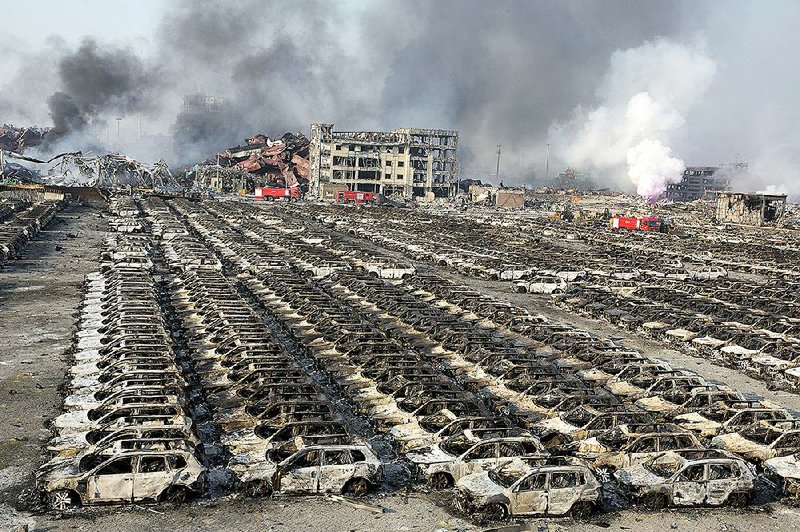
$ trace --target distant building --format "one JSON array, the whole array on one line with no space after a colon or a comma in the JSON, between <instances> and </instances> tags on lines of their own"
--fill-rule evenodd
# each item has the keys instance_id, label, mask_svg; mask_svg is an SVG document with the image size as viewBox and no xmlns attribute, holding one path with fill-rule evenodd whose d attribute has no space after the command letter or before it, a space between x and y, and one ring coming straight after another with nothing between
<instances>
[{"instance_id":1,"label":"distant building","mask_svg":"<svg viewBox=\"0 0 800 532\"><path fill-rule=\"evenodd\" d=\"M717 197L715 217L718 223L735 223L758 226L777 221L785 214L787 195L774 195L721 192Z\"/></svg>"},{"instance_id":2,"label":"distant building","mask_svg":"<svg viewBox=\"0 0 800 532\"><path fill-rule=\"evenodd\" d=\"M431 193L439 198L455 195L457 167L456 154L458 142L458 131L409 128L385 132L334 132L332 124L311 124L310 171L310 193L321 197L322 191L337 187L348 190L375 192L387 195L398 194L406 198L427 196Z\"/></svg>"},{"instance_id":3,"label":"distant building","mask_svg":"<svg viewBox=\"0 0 800 532\"><path fill-rule=\"evenodd\" d=\"M669 184L666 191L666 198L674 201L683 202L694 201L700 199L708 199L713 200L722 192L730 190L731 176L746 171L748 167L747 163L736 163L732 164L721 164L717 166L686 166L681 182Z\"/></svg>"},{"instance_id":4,"label":"distant building","mask_svg":"<svg viewBox=\"0 0 800 532\"><path fill-rule=\"evenodd\" d=\"M202 94L194 94L192 95L187 95L183 97L183 111L188 112L218 112L224 110L225 104L224 98L209 96Z\"/></svg>"},{"instance_id":5,"label":"distant building","mask_svg":"<svg viewBox=\"0 0 800 532\"><path fill-rule=\"evenodd\" d=\"M553 188L561 190L587 190L593 188L591 176L569 167L563 172L558 174L558 175L553 182Z\"/></svg>"}]
</instances>

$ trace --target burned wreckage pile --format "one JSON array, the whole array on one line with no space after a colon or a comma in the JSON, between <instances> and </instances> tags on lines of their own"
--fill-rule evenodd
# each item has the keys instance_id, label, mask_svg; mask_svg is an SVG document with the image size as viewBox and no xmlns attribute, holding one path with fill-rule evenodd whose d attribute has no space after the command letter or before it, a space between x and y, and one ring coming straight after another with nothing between
<instances>
[{"instance_id":1,"label":"burned wreckage pile","mask_svg":"<svg viewBox=\"0 0 800 532\"><path fill-rule=\"evenodd\" d=\"M66 412L53 423L56 435L48 447L54 457L41 469L39 486L55 509L105 502L183 499L187 496L232 491L254 497L293 493L343 493L355 495L396 489L406 481L454 491L457 508L496 520L511 516L556 515L586 516L603 505L605 488L617 484L634 502L648 507L746 505L754 493L757 475L765 472L790 494L799 491L800 424L790 412L571 325L560 323L448 279L447 269L471 277L525 285L526 291L555 292L554 302L566 301L578 289L621 285L620 279L580 265L581 250L573 252L574 268L556 260L563 250L544 237L532 249L528 230L500 240L489 220L481 230L454 215L447 217L448 235L437 234L435 217L412 211L252 204L236 202L121 197L113 201L112 234L101 271L88 277ZM387 474L390 469L411 471L410 479ZM209 490L209 477L232 479Z\"/></svg>"},{"instance_id":2,"label":"burned wreckage pile","mask_svg":"<svg viewBox=\"0 0 800 532\"><path fill-rule=\"evenodd\" d=\"M3 124L0 128L0 150L17 153L22 153L28 148L34 147L43 143L47 134L50 130L46 128L28 127L22 128L7 124Z\"/></svg>"},{"instance_id":3,"label":"burned wreckage pile","mask_svg":"<svg viewBox=\"0 0 800 532\"><path fill-rule=\"evenodd\" d=\"M217 154L214 160L210 159L190 171L188 176L193 177L200 186L208 185L207 181L212 178L221 178L216 187L226 192L236 191L237 187L251 191L255 187L272 187L289 188L298 187L303 193L308 191L310 168L309 153L310 141L300 133L295 134L286 132L280 139L274 139L262 134L246 139L246 144L230 148Z\"/></svg>"}]
</instances>

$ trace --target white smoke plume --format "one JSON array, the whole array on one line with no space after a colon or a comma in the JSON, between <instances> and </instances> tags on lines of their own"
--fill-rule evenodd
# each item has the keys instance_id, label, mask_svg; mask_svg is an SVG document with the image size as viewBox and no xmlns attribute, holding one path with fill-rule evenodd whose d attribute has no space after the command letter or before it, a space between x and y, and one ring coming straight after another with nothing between
<instances>
[{"instance_id":1,"label":"white smoke plume","mask_svg":"<svg viewBox=\"0 0 800 532\"><path fill-rule=\"evenodd\" d=\"M613 181L624 189L632 186L621 183L619 177L625 175L635 187L637 194L653 199L661 195L669 183L679 181L685 167L683 161L673 155L669 145L672 137L685 123L684 115L697 102L713 79L716 69L715 62L704 53L702 44L690 46L661 39L647 42L636 48L616 51L612 56L604 81L597 92L598 106L588 111L577 107L570 122L553 126L550 135L563 151L563 158L571 164L591 171L595 174Z\"/></svg>"}]
</instances>

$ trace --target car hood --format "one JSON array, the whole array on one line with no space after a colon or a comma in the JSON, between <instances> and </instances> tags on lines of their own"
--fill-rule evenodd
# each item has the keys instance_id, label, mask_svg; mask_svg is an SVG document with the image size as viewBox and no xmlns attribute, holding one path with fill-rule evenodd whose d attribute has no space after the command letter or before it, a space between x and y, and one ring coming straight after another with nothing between
<instances>
[{"instance_id":1,"label":"car hood","mask_svg":"<svg viewBox=\"0 0 800 532\"><path fill-rule=\"evenodd\" d=\"M535 430L538 432L546 432L550 430L556 431L563 434L570 434L579 430L579 427L576 427L558 417L553 417L541 421L535 425Z\"/></svg>"},{"instance_id":2,"label":"car hood","mask_svg":"<svg viewBox=\"0 0 800 532\"><path fill-rule=\"evenodd\" d=\"M622 483L627 485L640 487L645 486L653 486L665 483L664 478L649 471L643 465L639 465L633 467L621 470L615 473L615 477Z\"/></svg>"},{"instance_id":3,"label":"car hood","mask_svg":"<svg viewBox=\"0 0 800 532\"><path fill-rule=\"evenodd\" d=\"M457 483L458 488L474 496L483 497L492 497L503 493L504 488L490 479L488 472L484 472L468 475L460 479Z\"/></svg>"},{"instance_id":4,"label":"car hood","mask_svg":"<svg viewBox=\"0 0 800 532\"><path fill-rule=\"evenodd\" d=\"M778 457L769 459L764 464L764 468L783 478L787 478L800 480L800 463L795 455L788 455L790 456Z\"/></svg>"},{"instance_id":5,"label":"car hood","mask_svg":"<svg viewBox=\"0 0 800 532\"><path fill-rule=\"evenodd\" d=\"M265 461L261 463L251 463L247 464L239 463L230 467L240 482L248 482L256 480L271 479L277 470L277 465L271 462Z\"/></svg>"},{"instance_id":6,"label":"car hood","mask_svg":"<svg viewBox=\"0 0 800 532\"><path fill-rule=\"evenodd\" d=\"M68 477L77 477L81 476L78 461L74 459L64 459L54 458L40 467L37 473L38 478L45 481L52 479L62 480Z\"/></svg>"},{"instance_id":7,"label":"car hood","mask_svg":"<svg viewBox=\"0 0 800 532\"><path fill-rule=\"evenodd\" d=\"M434 445L410 452L406 455L409 460L414 463L424 464L450 462L454 460L453 456L445 452L437 445Z\"/></svg>"}]
</instances>

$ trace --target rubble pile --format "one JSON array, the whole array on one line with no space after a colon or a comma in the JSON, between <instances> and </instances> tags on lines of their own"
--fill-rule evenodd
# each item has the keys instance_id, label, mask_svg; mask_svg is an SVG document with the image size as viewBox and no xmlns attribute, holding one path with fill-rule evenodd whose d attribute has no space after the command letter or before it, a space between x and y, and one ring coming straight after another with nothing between
<instances>
[{"instance_id":1,"label":"rubble pile","mask_svg":"<svg viewBox=\"0 0 800 532\"><path fill-rule=\"evenodd\" d=\"M3 124L0 128L0 150L12 152L21 154L28 148L34 147L42 144L50 128L43 128L31 127L21 128L6 124Z\"/></svg>"},{"instance_id":2,"label":"rubble pile","mask_svg":"<svg viewBox=\"0 0 800 532\"><path fill-rule=\"evenodd\" d=\"M256 184L262 186L292 187L299 186L307 189L309 177L310 164L308 159L310 142L303 134L286 133L279 139L274 140L262 134L257 135L247 140L247 145L234 147L218 154L219 164L224 167L233 167L258 177Z\"/></svg>"}]
</instances>

